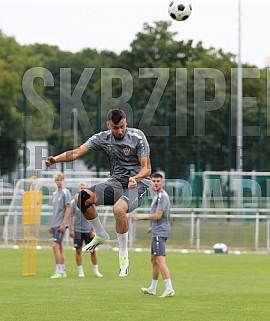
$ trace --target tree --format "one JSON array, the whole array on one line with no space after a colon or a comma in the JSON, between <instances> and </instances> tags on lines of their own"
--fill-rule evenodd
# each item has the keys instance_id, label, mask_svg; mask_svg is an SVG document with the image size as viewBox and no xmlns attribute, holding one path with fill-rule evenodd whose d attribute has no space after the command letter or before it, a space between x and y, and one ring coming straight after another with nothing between
<instances>
[{"instance_id":1,"label":"tree","mask_svg":"<svg viewBox=\"0 0 270 321\"><path fill-rule=\"evenodd\" d=\"M230 89L236 86L232 77L232 68L237 68L236 56L215 48L205 48L201 42L196 43L192 40L184 41L174 32L170 31L171 21L157 21L152 24L144 23L142 31L138 32L130 45L130 49L117 54L109 51L98 51L92 48L87 48L77 53L65 52L54 46L36 44L28 46L20 46L14 38L6 36L0 32L0 84L1 168L2 174L14 169L18 155L17 142L22 138L23 102L22 79L32 67L41 67L53 77L53 86L45 86L42 77L36 78L33 85L37 94L28 101L28 108L32 126L28 137L32 139L39 139L40 132L58 152L73 147L72 132L72 108L79 106L79 130L80 142L85 141L91 134L105 128L104 117L109 106L101 106L101 94L104 89L101 79L102 68L121 68L130 73L132 77L133 94L129 102L133 114L128 125L140 128L146 132L151 148L151 155L153 170L166 170L166 178L187 178L190 164L197 164L196 170L212 169L223 170L229 166L234 167L235 161L235 133L229 131L231 124L235 130L236 118L235 108L230 109L236 98L236 93ZM258 167L258 157L263 160L260 165L260 170L268 170L270 163L269 159L270 149L267 143L268 128L267 89L267 70L262 70L260 79L243 79L243 95L256 97L258 108L244 108L243 112L244 126L256 126L261 122L262 126L259 132L249 132L249 136L244 136L244 170L250 170ZM98 168L106 168L108 162L96 152L94 158L91 156L84 158L89 168L96 163ZM121 81L108 78L113 85L112 92L113 97L120 97L123 89ZM205 73L206 68L222 75L225 81L225 89L211 77L211 73ZM86 69L93 70L90 79L80 80ZM61 116L64 121L64 145L61 137L60 122ZM207 104L214 100L218 108L208 111ZM70 70L63 79L60 74L65 68ZM73 94L76 89L81 95L74 100ZM40 103L46 105L42 113L39 111ZM24 89L33 84L27 83ZM244 68L256 66L243 65ZM227 150L230 146L230 156ZM35 131L35 125L39 130Z\"/></svg>"},{"instance_id":2,"label":"tree","mask_svg":"<svg viewBox=\"0 0 270 321\"><path fill-rule=\"evenodd\" d=\"M21 115L15 106L17 101L17 97L16 78L18 81L18 73L10 71L9 67L4 61L0 59L0 128L0 167L1 175L4 175L15 169L17 163L18 157L18 149L19 143L18 141L19 137L22 137L22 130Z\"/></svg>"}]
</instances>

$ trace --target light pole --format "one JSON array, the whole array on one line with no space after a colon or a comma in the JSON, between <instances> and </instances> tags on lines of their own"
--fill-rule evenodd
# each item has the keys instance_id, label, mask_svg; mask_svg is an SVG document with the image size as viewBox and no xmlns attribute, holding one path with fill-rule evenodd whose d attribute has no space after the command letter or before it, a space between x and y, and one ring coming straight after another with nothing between
<instances>
[{"instance_id":1,"label":"light pole","mask_svg":"<svg viewBox=\"0 0 270 321\"><path fill-rule=\"evenodd\" d=\"M78 145L78 110L77 108L73 108L72 110L73 114L73 148L75 149ZM75 172L75 166L76 162L77 161L73 162L73 169Z\"/></svg>"},{"instance_id":2,"label":"light pole","mask_svg":"<svg viewBox=\"0 0 270 321\"><path fill-rule=\"evenodd\" d=\"M237 89L237 132L236 153L236 167L237 171L242 171L243 169L243 129L242 98L242 73L241 52L241 0L238 0L238 68Z\"/></svg>"},{"instance_id":3,"label":"light pole","mask_svg":"<svg viewBox=\"0 0 270 321\"><path fill-rule=\"evenodd\" d=\"M27 151L28 133L28 103L25 94L23 95L24 101L23 103L24 107L24 114L23 123L24 127L23 134L23 178L26 179L27 175Z\"/></svg>"},{"instance_id":4,"label":"light pole","mask_svg":"<svg viewBox=\"0 0 270 321\"><path fill-rule=\"evenodd\" d=\"M238 70L237 87L237 130L236 153L236 172L242 172L243 168L243 118L242 107L243 109L242 102L242 74L241 51L241 0L238 0L238 67L237 72ZM241 198L243 190L242 189L242 176L237 177L238 186L237 191L239 193L237 196L237 208L241 207Z\"/></svg>"}]
</instances>

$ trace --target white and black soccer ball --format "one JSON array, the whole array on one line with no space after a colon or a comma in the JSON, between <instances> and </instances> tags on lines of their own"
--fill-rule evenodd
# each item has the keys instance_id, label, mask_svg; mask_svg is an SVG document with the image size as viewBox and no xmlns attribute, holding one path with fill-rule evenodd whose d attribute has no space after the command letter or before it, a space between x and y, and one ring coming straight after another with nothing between
<instances>
[{"instance_id":1,"label":"white and black soccer ball","mask_svg":"<svg viewBox=\"0 0 270 321\"><path fill-rule=\"evenodd\" d=\"M228 246L226 244L222 243L215 243L213 247L214 253L218 253L227 254L228 252Z\"/></svg>"},{"instance_id":2,"label":"white and black soccer ball","mask_svg":"<svg viewBox=\"0 0 270 321\"><path fill-rule=\"evenodd\" d=\"M179 0L173 0L175 1L171 1L169 5L168 12L172 19L176 20L177 21L184 21L189 18L192 12L192 5L188 2L183 1Z\"/></svg>"}]
</instances>

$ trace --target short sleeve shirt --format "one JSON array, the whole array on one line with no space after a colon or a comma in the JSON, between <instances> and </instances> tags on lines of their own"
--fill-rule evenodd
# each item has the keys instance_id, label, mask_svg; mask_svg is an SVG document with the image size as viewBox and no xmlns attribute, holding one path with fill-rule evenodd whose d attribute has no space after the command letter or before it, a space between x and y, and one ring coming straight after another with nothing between
<instances>
[{"instance_id":1,"label":"short sleeve shirt","mask_svg":"<svg viewBox=\"0 0 270 321\"><path fill-rule=\"evenodd\" d=\"M125 136L120 140L117 139L112 135L111 130L104 131L94 135L87 140L84 144L89 150L100 151L104 153L107 157L109 161L110 169L110 176L117 179L122 183L127 184L128 178L137 174L141 169L141 167L139 159L146 156L150 156L150 150L148 142L144 134L141 130L133 128L127 128ZM146 180L146 185L149 185L149 179Z\"/></svg>"},{"instance_id":2,"label":"short sleeve shirt","mask_svg":"<svg viewBox=\"0 0 270 321\"><path fill-rule=\"evenodd\" d=\"M73 220L73 228L75 232L84 233L90 233L93 229L88 221L84 216L78 207L77 207L75 202L74 199L71 202L71 213Z\"/></svg>"},{"instance_id":3,"label":"short sleeve shirt","mask_svg":"<svg viewBox=\"0 0 270 321\"><path fill-rule=\"evenodd\" d=\"M70 191L66 188L64 188L60 191L55 191L52 196L53 208L52 228L58 228L61 224L63 220L65 214L66 206L71 203L71 196Z\"/></svg>"},{"instance_id":4,"label":"short sleeve shirt","mask_svg":"<svg viewBox=\"0 0 270 321\"><path fill-rule=\"evenodd\" d=\"M157 220L151 220L152 233L152 237L160 236L161 237L169 237L171 231L170 210L170 202L169 197L166 191L164 189L163 191L157 194L154 198L151 207L150 213L152 214L156 212L156 210L162 210L163 212L161 219Z\"/></svg>"}]
</instances>

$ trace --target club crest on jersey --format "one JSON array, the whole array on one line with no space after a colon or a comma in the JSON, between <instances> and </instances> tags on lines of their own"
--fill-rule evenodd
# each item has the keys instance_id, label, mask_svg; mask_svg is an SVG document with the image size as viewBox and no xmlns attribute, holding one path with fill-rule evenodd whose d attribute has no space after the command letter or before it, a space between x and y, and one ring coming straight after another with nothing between
<instances>
[{"instance_id":1,"label":"club crest on jersey","mask_svg":"<svg viewBox=\"0 0 270 321\"><path fill-rule=\"evenodd\" d=\"M111 152L112 150L112 145L109 145L107 146L109 151Z\"/></svg>"},{"instance_id":2,"label":"club crest on jersey","mask_svg":"<svg viewBox=\"0 0 270 321\"><path fill-rule=\"evenodd\" d=\"M125 147L124 149L123 147L123 152L125 156L128 156L130 153L130 148L129 147Z\"/></svg>"}]
</instances>

